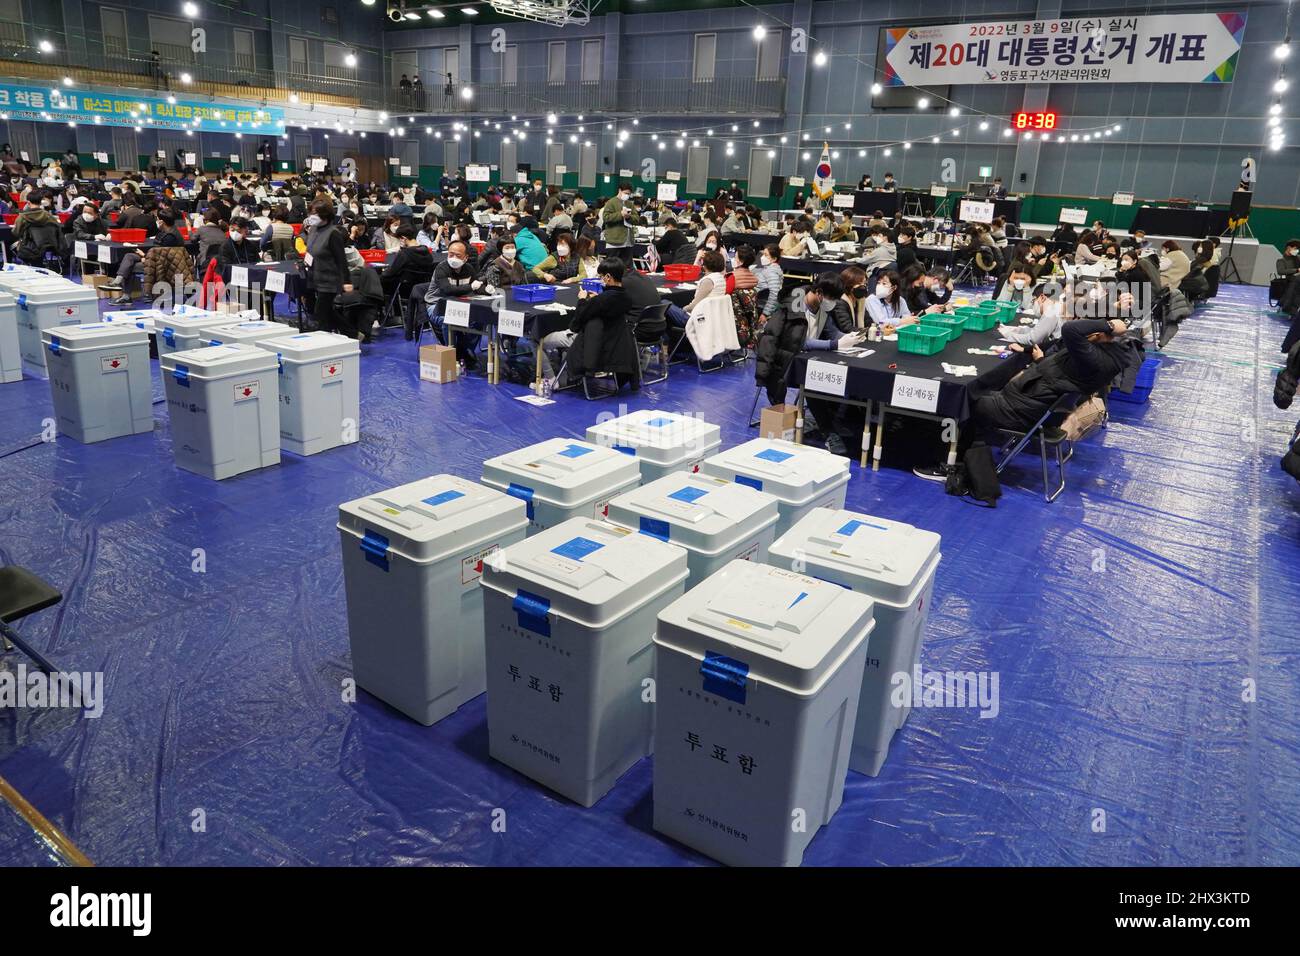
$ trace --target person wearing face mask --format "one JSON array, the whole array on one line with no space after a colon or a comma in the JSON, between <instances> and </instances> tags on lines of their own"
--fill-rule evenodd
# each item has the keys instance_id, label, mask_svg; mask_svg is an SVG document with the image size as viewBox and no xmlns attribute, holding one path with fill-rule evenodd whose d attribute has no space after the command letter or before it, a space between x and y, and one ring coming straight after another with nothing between
<instances>
[{"instance_id":1,"label":"person wearing face mask","mask_svg":"<svg viewBox=\"0 0 1300 956\"><path fill-rule=\"evenodd\" d=\"M388 253L395 253L401 248L397 236L397 230L403 225L402 218L389 215L382 227L378 229L372 239L372 249L383 249Z\"/></svg>"},{"instance_id":2,"label":"person wearing face mask","mask_svg":"<svg viewBox=\"0 0 1300 956\"><path fill-rule=\"evenodd\" d=\"M716 248L702 251L701 264L702 274L697 283L693 297L688 305L684 308L674 304L669 305L666 316L670 322L680 328L686 327L693 310L705 299L727 295L725 270L726 266L725 259Z\"/></svg>"},{"instance_id":3,"label":"person wearing face mask","mask_svg":"<svg viewBox=\"0 0 1300 956\"><path fill-rule=\"evenodd\" d=\"M109 224L101 217L97 208L93 203L88 202L83 204L79 213L71 220L71 233L73 240L92 241L102 237L106 237L110 228Z\"/></svg>"},{"instance_id":4,"label":"person wearing face mask","mask_svg":"<svg viewBox=\"0 0 1300 956\"><path fill-rule=\"evenodd\" d=\"M1166 241L1161 245L1160 267L1159 274L1162 288L1177 289L1182 281L1192 269L1190 260L1177 241L1171 239Z\"/></svg>"},{"instance_id":5,"label":"person wearing face mask","mask_svg":"<svg viewBox=\"0 0 1300 956\"><path fill-rule=\"evenodd\" d=\"M452 297L464 297L478 292L483 286L469 262L467 245L458 238L449 244L447 258L436 267L425 298L428 317L441 341L450 333L445 330L443 316L443 300ZM478 368L475 352L479 336L459 333L454 336L457 355L468 371ZM414 337L413 330L408 330L410 337Z\"/></svg>"},{"instance_id":6,"label":"person wearing face mask","mask_svg":"<svg viewBox=\"0 0 1300 956\"><path fill-rule=\"evenodd\" d=\"M12 230L14 238L13 253L22 262L33 265L39 265L47 251L63 256L65 251L63 231L58 220L51 212L48 194L42 194L38 204L28 206L19 213Z\"/></svg>"},{"instance_id":7,"label":"person wearing face mask","mask_svg":"<svg viewBox=\"0 0 1300 956\"><path fill-rule=\"evenodd\" d=\"M259 250L248 235L251 230L251 222L243 218L238 218L231 222L225 242L218 249L218 267L223 270L234 265L246 265L259 262Z\"/></svg>"},{"instance_id":8,"label":"person wearing face mask","mask_svg":"<svg viewBox=\"0 0 1300 956\"><path fill-rule=\"evenodd\" d=\"M498 244L499 254L488 263L480 274L485 290L490 293L510 286L524 284L529 278L518 258L518 252L515 240L506 237Z\"/></svg>"},{"instance_id":9,"label":"person wearing face mask","mask_svg":"<svg viewBox=\"0 0 1300 956\"><path fill-rule=\"evenodd\" d=\"M863 329L868 323L868 315L866 307L867 300L871 293L866 272L861 267L849 265L839 273L844 292L840 299L835 303L834 308L842 313L841 318L847 318L854 329Z\"/></svg>"},{"instance_id":10,"label":"person wearing face mask","mask_svg":"<svg viewBox=\"0 0 1300 956\"><path fill-rule=\"evenodd\" d=\"M620 182L617 195L607 200L601 208L599 217L607 255L620 259L629 268L632 262L632 229L626 224L630 214L631 187L627 182Z\"/></svg>"},{"instance_id":11,"label":"person wearing face mask","mask_svg":"<svg viewBox=\"0 0 1300 956\"><path fill-rule=\"evenodd\" d=\"M676 263L678 254L682 248L690 245L690 241L681 230L678 225L676 218L670 215L665 215L660 223L664 230L661 236L654 241L654 247L662 263Z\"/></svg>"},{"instance_id":12,"label":"person wearing face mask","mask_svg":"<svg viewBox=\"0 0 1300 956\"><path fill-rule=\"evenodd\" d=\"M526 217L510 232L515 240L519 259L526 270L532 270L546 259L550 253L534 231L537 227L535 221L530 217Z\"/></svg>"},{"instance_id":13,"label":"person wearing face mask","mask_svg":"<svg viewBox=\"0 0 1300 956\"><path fill-rule=\"evenodd\" d=\"M438 221L438 217L432 213L427 213L424 218L420 229L417 235L417 241L431 250L438 250L443 242L446 233L445 226Z\"/></svg>"},{"instance_id":14,"label":"person wearing face mask","mask_svg":"<svg viewBox=\"0 0 1300 956\"><path fill-rule=\"evenodd\" d=\"M1028 309L1035 317L1034 324L1027 326L1016 324L999 324L997 328L1002 340L1027 347L1036 347L1046 350L1049 344L1060 338L1060 332L1065 316L1064 293L1060 286L1054 283L1041 283L1030 291Z\"/></svg>"},{"instance_id":15,"label":"person wearing face mask","mask_svg":"<svg viewBox=\"0 0 1300 956\"><path fill-rule=\"evenodd\" d=\"M310 311L318 327L327 331L335 331L354 338L361 337L355 327L349 324L354 319L338 312L334 307L335 298L341 293L353 291L342 230L337 222L336 209L331 200L313 200L309 217L318 221L310 229L304 228L306 236L303 260L308 269L308 280L311 291Z\"/></svg>"},{"instance_id":16,"label":"person wearing face mask","mask_svg":"<svg viewBox=\"0 0 1300 956\"><path fill-rule=\"evenodd\" d=\"M893 192L897 189L892 171L885 174L884 180L880 188L882 191L889 192Z\"/></svg>"},{"instance_id":17,"label":"person wearing face mask","mask_svg":"<svg viewBox=\"0 0 1300 956\"><path fill-rule=\"evenodd\" d=\"M430 281L436 267L430 249L418 241L417 233L413 226L407 224L399 228L397 235L400 247L398 252L394 254L381 274L381 286L385 301L389 300L401 289L407 296L414 285Z\"/></svg>"},{"instance_id":18,"label":"person wearing face mask","mask_svg":"<svg viewBox=\"0 0 1300 956\"><path fill-rule=\"evenodd\" d=\"M566 282L577 274L577 264L573 255L573 239L570 233L563 232L556 235L555 251L529 270L530 276L547 283Z\"/></svg>"},{"instance_id":19,"label":"person wearing face mask","mask_svg":"<svg viewBox=\"0 0 1300 956\"><path fill-rule=\"evenodd\" d=\"M703 267L703 258L708 252L718 253L723 256L724 262L724 271L726 257L719 234L715 232L708 235L704 242L699 249L695 258L695 265Z\"/></svg>"},{"instance_id":20,"label":"person wearing face mask","mask_svg":"<svg viewBox=\"0 0 1300 956\"><path fill-rule=\"evenodd\" d=\"M917 257L915 247L915 239L916 235L914 227L909 224L899 228L897 235L895 247L895 268L901 273L917 262Z\"/></svg>"},{"instance_id":21,"label":"person wearing face mask","mask_svg":"<svg viewBox=\"0 0 1300 956\"><path fill-rule=\"evenodd\" d=\"M933 281L918 261L900 273L902 294L912 315L918 315L945 311L943 306L932 301L930 291Z\"/></svg>"},{"instance_id":22,"label":"person wearing face mask","mask_svg":"<svg viewBox=\"0 0 1300 956\"><path fill-rule=\"evenodd\" d=\"M999 301L1011 301L1021 308L1027 308L1033 300L1033 278L1028 269L1023 263L1017 262L1012 264L1011 271L995 299Z\"/></svg>"},{"instance_id":23,"label":"person wearing face mask","mask_svg":"<svg viewBox=\"0 0 1300 956\"><path fill-rule=\"evenodd\" d=\"M775 244L769 244L762 249L759 255L758 262L752 269L756 278L755 295L755 302L760 314L756 327L761 327L775 312L779 304L781 290L784 282L784 277L780 264L780 248Z\"/></svg>"},{"instance_id":24,"label":"person wearing face mask","mask_svg":"<svg viewBox=\"0 0 1300 956\"><path fill-rule=\"evenodd\" d=\"M898 326L917 323L902 293L902 279L896 271L887 270L877 275L872 293L867 300L867 313L872 323L881 329L884 334L891 334Z\"/></svg>"}]
</instances>

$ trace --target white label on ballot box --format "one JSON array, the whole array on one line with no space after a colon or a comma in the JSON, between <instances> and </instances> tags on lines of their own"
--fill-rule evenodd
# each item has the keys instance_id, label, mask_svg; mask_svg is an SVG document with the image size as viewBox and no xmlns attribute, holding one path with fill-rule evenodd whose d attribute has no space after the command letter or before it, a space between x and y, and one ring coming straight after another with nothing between
<instances>
[{"instance_id":1,"label":"white label on ballot box","mask_svg":"<svg viewBox=\"0 0 1300 956\"><path fill-rule=\"evenodd\" d=\"M940 388L939 381L903 375L895 375L892 398L890 404L894 406L932 413L936 411Z\"/></svg>"},{"instance_id":2,"label":"white label on ballot box","mask_svg":"<svg viewBox=\"0 0 1300 956\"><path fill-rule=\"evenodd\" d=\"M247 267L239 266L232 266L231 271L231 286L248 287L248 271Z\"/></svg>"},{"instance_id":3,"label":"white label on ballot box","mask_svg":"<svg viewBox=\"0 0 1300 956\"><path fill-rule=\"evenodd\" d=\"M266 290L272 292L285 292L285 273L273 269L269 269L264 272L265 286Z\"/></svg>"},{"instance_id":4,"label":"white label on ballot box","mask_svg":"<svg viewBox=\"0 0 1300 956\"><path fill-rule=\"evenodd\" d=\"M87 242L83 241L74 241L74 256L79 259L84 259L88 258Z\"/></svg>"},{"instance_id":5,"label":"white label on ballot box","mask_svg":"<svg viewBox=\"0 0 1300 956\"><path fill-rule=\"evenodd\" d=\"M498 324L498 330L499 334L518 337L522 337L524 333L525 313L521 311L503 310L499 313Z\"/></svg>"},{"instance_id":6,"label":"white label on ballot box","mask_svg":"<svg viewBox=\"0 0 1300 956\"><path fill-rule=\"evenodd\" d=\"M465 328L469 327L470 306L468 302L451 299L445 301L444 316L444 324L451 326Z\"/></svg>"},{"instance_id":7,"label":"white label on ballot box","mask_svg":"<svg viewBox=\"0 0 1300 956\"><path fill-rule=\"evenodd\" d=\"M128 354L101 356L101 373L111 373L127 369L128 365Z\"/></svg>"},{"instance_id":8,"label":"white label on ballot box","mask_svg":"<svg viewBox=\"0 0 1300 956\"><path fill-rule=\"evenodd\" d=\"M258 380L253 380L247 382L235 384L233 388L234 402L240 402L257 398L260 384Z\"/></svg>"},{"instance_id":9,"label":"white label on ballot box","mask_svg":"<svg viewBox=\"0 0 1300 956\"><path fill-rule=\"evenodd\" d=\"M812 391L841 396L845 395L848 370L847 366L836 363L814 360L809 360L806 365L805 382L805 387Z\"/></svg>"},{"instance_id":10,"label":"white label on ballot box","mask_svg":"<svg viewBox=\"0 0 1300 956\"><path fill-rule=\"evenodd\" d=\"M99 262L107 264L112 262L112 250L110 246L102 244L97 247L97 257Z\"/></svg>"}]
</instances>

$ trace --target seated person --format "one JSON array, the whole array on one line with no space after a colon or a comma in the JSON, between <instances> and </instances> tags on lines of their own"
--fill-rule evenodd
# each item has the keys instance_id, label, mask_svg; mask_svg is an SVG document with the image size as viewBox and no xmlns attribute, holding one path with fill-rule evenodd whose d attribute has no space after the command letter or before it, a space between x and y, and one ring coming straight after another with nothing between
<instances>
[{"instance_id":1,"label":"seated person","mask_svg":"<svg viewBox=\"0 0 1300 956\"><path fill-rule=\"evenodd\" d=\"M1121 319L1072 319L1062 327L1062 347L1046 354L1037 346L1012 346L1017 355L998 364L969 385L971 416L961 429L958 446L962 453L977 441L997 445L1001 429L1023 431L1033 426L1060 398L1072 392L1086 397L1105 390L1131 360L1132 340L1124 340L1129 326ZM914 468L914 474L930 481L945 481L949 475L947 465Z\"/></svg>"},{"instance_id":2,"label":"seated person","mask_svg":"<svg viewBox=\"0 0 1300 956\"><path fill-rule=\"evenodd\" d=\"M724 272L725 268L726 253L721 240L721 238L717 231L709 234L697 252L694 264L703 268L703 258L709 252L713 252L721 254L724 259Z\"/></svg>"},{"instance_id":3,"label":"seated person","mask_svg":"<svg viewBox=\"0 0 1300 956\"><path fill-rule=\"evenodd\" d=\"M573 254L574 240L570 232L561 232L556 235L554 252L549 254L529 271L530 278L548 283L565 282L577 276L578 264Z\"/></svg>"},{"instance_id":4,"label":"seated person","mask_svg":"<svg viewBox=\"0 0 1300 956\"><path fill-rule=\"evenodd\" d=\"M853 329L863 329L868 323L867 301L872 291L868 286L868 275L860 266L848 265L839 274L845 292L836 303L835 308L843 313L842 318L846 315Z\"/></svg>"},{"instance_id":5,"label":"seated person","mask_svg":"<svg viewBox=\"0 0 1300 956\"><path fill-rule=\"evenodd\" d=\"M1177 289L1183 280L1191 270L1191 262L1177 241L1171 239L1166 241L1161 245L1160 268L1160 279L1162 288L1171 289Z\"/></svg>"},{"instance_id":6,"label":"seated person","mask_svg":"<svg viewBox=\"0 0 1300 956\"><path fill-rule=\"evenodd\" d=\"M415 228L409 224L405 224L398 229L399 250L380 275L382 293L385 301L389 301L398 289L404 287L408 289L417 283L428 281L436 268L430 250L419 242Z\"/></svg>"},{"instance_id":7,"label":"seated person","mask_svg":"<svg viewBox=\"0 0 1300 956\"><path fill-rule=\"evenodd\" d=\"M544 377L554 379L553 370L563 364L563 353L570 352L570 359L564 379L554 383L561 388L588 371L611 371L618 377L626 375L639 385L640 361L630 331L629 317L640 308L623 288L623 280L628 270L621 259L610 257L602 261L597 270L605 289L600 293L579 292L579 303L569 329L548 334L543 340L542 372ZM625 349L620 343L630 343L629 349ZM619 350L628 350L628 355L621 355Z\"/></svg>"},{"instance_id":8,"label":"seated person","mask_svg":"<svg viewBox=\"0 0 1300 956\"><path fill-rule=\"evenodd\" d=\"M915 324L918 320L912 316L908 303L902 292L902 281L897 271L887 270L878 274L873 292L867 299L866 310L870 321L886 335L892 334L898 326Z\"/></svg>"},{"instance_id":9,"label":"seated person","mask_svg":"<svg viewBox=\"0 0 1300 956\"><path fill-rule=\"evenodd\" d=\"M779 240L779 248L781 256L791 258L803 258L808 254L810 238L808 224L797 220L791 225L790 230Z\"/></svg>"},{"instance_id":10,"label":"seated person","mask_svg":"<svg viewBox=\"0 0 1300 956\"><path fill-rule=\"evenodd\" d=\"M513 238L505 238L498 243L499 254L484 267L479 277L484 281L484 291L490 294L510 286L523 284L529 279L517 257L517 247Z\"/></svg>"},{"instance_id":11,"label":"seated person","mask_svg":"<svg viewBox=\"0 0 1300 956\"><path fill-rule=\"evenodd\" d=\"M760 252L758 264L751 268L757 280L756 293L756 302L760 304L761 316L757 319L760 326L777 310L784 279L780 264L780 249L776 244L769 244ZM765 289L767 294L762 294Z\"/></svg>"},{"instance_id":12,"label":"seated person","mask_svg":"<svg viewBox=\"0 0 1300 956\"><path fill-rule=\"evenodd\" d=\"M446 260L436 266L425 298L427 315L439 338L444 340L450 333L445 330L443 301L448 298L468 296L482 288L483 284L477 277L469 262L467 244L457 238L450 244ZM455 336L458 359L464 363L467 370L477 369L476 351L479 335L472 333L463 333ZM414 338L414 330L407 329L407 339Z\"/></svg>"},{"instance_id":13,"label":"seated person","mask_svg":"<svg viewBox=\"0 0 1300 956\"><path fill-rule=\"evenodd\" d=\"M1028 308L1034 299L1034 282L1030 267L1021 262L1014 262L1005 282L996 298L997 301L1013 301L1021 308Z\"/></svg>"},{"instance_id":14,"label":"seated person","mask_svg":"<svg viewBox=\"0 0 1300 956\"><path fill-rule=\"evenodd\" d=\"M916 232L910 224L905 224L898 229L895 246L895 267L900 273L906 270L918 261L915 249Z\"/></svg>"},{"instance_id":15,"label":"seated person","mask_svg":"<svg viewBox=\"0 0 1300 956\"><path fill-rule=\"evenodd\" d=\"M667 311L667 318L673 324L681 328L686 326L691 314L698 304L708 298L727 296L725 268L726 263L722 253L715 249L704 251L701 264L702 274L697 283L693 298L685 308L675 305L670 305Z\"/></svg>"},{"instance_id":16,"label":"seated person","mask_svg":"<svg viewBox=\"0 0 1300 956\"><path fill-rule=\"evenodd\" d=\"M934 301L931 296L931 288L934 281L919 263L915 263L899 274L904 298L912 315L917 315L941 312L945 311L945 306Z\"/></svg>"},{"instance_id":17,"label":"seated person","mask_svg":"<svg viewBox=\"0 0 1300 956\"><path fill-rule=\"evenodd\" d=\"M852 223L851 217L847 215L840 215L837 219L829 237L829 241L834 242L856 242L857 235Z\"/></svg>"},{"instance_id":18,"label":"seated person","mask_svg":"<svg viewBox=\"0 0 1300 956\"><path fill-rule=\"evenodd\" d=\"M361 333L363 343L370 343L378 310L383 307L385 300L378 270L370 267L362 258L356 248L348 245L345 249L349 271L349 283L352 288L337 295L334 302L335 311L342 313L349 311L353 313L343 324L346 329L356 327Z\"/></svg>"},{"instance_id":19,"label":"seated person","mask_svg":"<svg viewBox=\"0 0 1300 956\"><path fill-rule=\"evenodd\" d=\"M802 344L805 350L831 351L854 348L864 342L864 333L854 328L851 311L844 299L845 287L840 274L829 272L821 274L812 286L793 292L791 299L791 308L802 305L801 313L807 324L806 338ZM807 404L811 417L824 437L827 450L839 455L848 454L856 435L860 434L863 417L860 409L841 403L809 398Z\"/></svg>"},{"instance_id":20,"label":"seated person","mask_svg":"<svg viewBox=\"0 0 1300 956\"><path fill-rule=\"evenodd\" d=\"M1043 348L1060 337L1060 332L1065 316L1065 296L1061 287L1053 283L1042 283L1033 289L1028 309L1036 316L1035 322L1028 326L1016 324L1001 324L997 327L1000 335L1006 341L1024 346Z\"/></svg>"}]
</instances>

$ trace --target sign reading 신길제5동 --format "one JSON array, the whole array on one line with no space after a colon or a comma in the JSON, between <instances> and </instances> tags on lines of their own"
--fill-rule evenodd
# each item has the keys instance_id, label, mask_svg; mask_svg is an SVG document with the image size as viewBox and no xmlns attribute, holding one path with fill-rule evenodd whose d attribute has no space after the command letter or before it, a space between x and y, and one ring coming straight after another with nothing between
<instances>
[{"instance_id":1,"label":"sign reading \uc2e0\uae38\uc81c5\ub3d9","mask_svg":"<svg viewBox=\"0 0 1300 956\"><path fill-rule=\"evenodd\" d=\"M1105 82L1110 83L1220 83L1232 81L1246 23L1244 12L1142 16L1097 16L1058 20L1007 21L885 28L886 83L896 86L934 86L968 84L1063 83Z\"/></svg>"}]
</instances>

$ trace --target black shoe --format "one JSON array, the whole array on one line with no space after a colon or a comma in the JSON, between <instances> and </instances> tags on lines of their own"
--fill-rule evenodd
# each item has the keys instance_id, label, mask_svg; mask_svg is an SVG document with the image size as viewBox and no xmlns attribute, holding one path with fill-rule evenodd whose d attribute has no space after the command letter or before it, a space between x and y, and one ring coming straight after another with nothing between
<instances>
[{"instance_id":1,"label":"black shoe","mask_svg":"<svg viewBox=\"0 0 1300 956\"><path fill-rule=\"evenodd\" d=\"M913 468L913 474L920 478L930 481L939 482L946 482L949 472L947 465L936 465L934 466L918 466Z\"/></svg>"},{"instance_id":2,"label":"black shoe","mask_svg":"<svg viewBox=\"0 0 1300 956\"><path fill-rule=\"evenodd\" d=\"M848 455L848 450L842 436L832 433L826 437L825 446L826 450L832 454L843 457Z\"/></svg>"},{"instance_id":3,"label":"black shoe","mask_svg":"<svg viewBox=\"0 0 1300 956\"><path fill-rule=\"evenodd\" d=\"M414 340L415 336L413 332L407 329L404 334L406 341L410 341Z\"/></svg>"}]
</instances>

